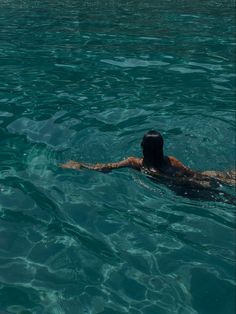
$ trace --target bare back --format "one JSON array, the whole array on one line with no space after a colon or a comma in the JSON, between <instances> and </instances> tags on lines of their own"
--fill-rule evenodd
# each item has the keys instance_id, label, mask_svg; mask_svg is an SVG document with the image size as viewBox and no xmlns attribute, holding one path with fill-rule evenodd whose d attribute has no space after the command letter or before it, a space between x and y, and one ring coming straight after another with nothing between
<instances>
[{"instance_id":1,"label":"bare back","mask_svg":"<svg viewBox=\"0 0 236 314\"><path fill-rule=\"evenodd\" d=\"M236 185L236 171L221 172L213 171L208 171L200 172L194 171L187 167L181 162L172 156L164 157L164 163L160 167L156 168L146 168L144 160L142 160L142 166L148 173L150 175L156 178L159 178L173 183L179 185L183 185L196 188L210 188L215 187L221 183L223 184Z\"/></svg>"}]
</instances>

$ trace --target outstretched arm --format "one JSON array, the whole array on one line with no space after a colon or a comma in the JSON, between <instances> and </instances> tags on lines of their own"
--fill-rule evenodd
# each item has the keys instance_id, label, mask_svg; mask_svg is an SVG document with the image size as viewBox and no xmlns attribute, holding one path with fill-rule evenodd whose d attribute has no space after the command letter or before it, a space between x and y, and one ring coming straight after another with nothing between
<instances>
[{"instance_id":1,"label":"outstretched arm","mask_svg":"<svg viewBox=\"0 0 236 314\"><path fill-rule=\"evenodd\" d=\"M142 161L143 160L138 158L132 157L130 157L126 159L118 162L113 163L101 164L89 164L81 162L70 161L64 164L60 164L61 169L62 168L80 170L78 169L84 168L92 170L101 171L109 171L113 169L116 169L126 167L130 167L139 170L141 169Z\"/></svg>"}]
</instances>

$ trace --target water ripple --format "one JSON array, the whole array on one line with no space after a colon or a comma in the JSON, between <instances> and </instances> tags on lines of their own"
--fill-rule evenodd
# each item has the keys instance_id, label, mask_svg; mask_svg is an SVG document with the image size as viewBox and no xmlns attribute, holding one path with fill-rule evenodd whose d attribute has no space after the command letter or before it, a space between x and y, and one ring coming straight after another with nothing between
<instances>
[{"instance_id":1,"label":"water ripple","mask_svg":"<svg viewBox=\"0 0 236 314\"><path fill-rule=\"evenodd\" d=\"M131 169L120 169L106 174L83 170L79 171L59 169L57 164L72 159L89 162L104 162L117 161L131 155L141 156L140 142L144 133L150 129L158 129L164 136L166 154L175 156L192 169L224 171L235 167L235 79L234 8L233 1L206 0L203 5L192 1L149 1L142 2L86 1L27 1L3 0L0 4L1 43L0 52L1 79L0 120L0 313L90 313L173 314L205 313L210 314L235 313L235 207L227 201L227 196L235 197L235 189L224 186L218 191L202 194L197 193L187 194L172 186L167 186Z\"/></svg>"},{"instance_id":2,"label":"water ripple","mask_svg":"<svg viewBox=\"0 0 236 314\"><path fill-rule=\"evenodd\" d=\"M106 59L101 60L101 63L102 62L116 66L121 67L140 67L157 66L164 66L169 64L167 62L159 61L154 61L142 60L131 58L130 59L126 59L119 61L117 61Z\"/></svg>"}]
</instances>

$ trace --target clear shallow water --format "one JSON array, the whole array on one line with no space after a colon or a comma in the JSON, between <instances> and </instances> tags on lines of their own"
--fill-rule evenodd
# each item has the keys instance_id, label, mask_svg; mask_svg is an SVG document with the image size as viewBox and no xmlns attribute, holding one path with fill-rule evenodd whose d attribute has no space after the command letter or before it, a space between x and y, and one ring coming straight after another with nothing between
<instances>
[{"instance_id":1,"label":"clear shallow water","mask_svg":"<svg viewBox=\"0 0 236 314\"><path fill-rule=\"evenodd\" d=\"M92 162L118 160L129 155L140 155L140 139L147 130L155 128L162 132L166 141L166 153L176 156L189 166L199 170L222 170L233 168L235 164L235 28L232 1L207 1L203 4L184 1L147 1L143 4L130 1L113 2L39 1L1 1L0 8L1 43L0 48L0 190L0 310L4 313L101 313L105 314L124 313L166 314L170 313L231 314L235 309L235 209L232 205L220 202L186 198L132 170L118 170L108 174L85 171L77 172L58 169L57 164L70 159ZM230 194L235 195L233 188L224 188Z\"/></svg>"}]
</instances>

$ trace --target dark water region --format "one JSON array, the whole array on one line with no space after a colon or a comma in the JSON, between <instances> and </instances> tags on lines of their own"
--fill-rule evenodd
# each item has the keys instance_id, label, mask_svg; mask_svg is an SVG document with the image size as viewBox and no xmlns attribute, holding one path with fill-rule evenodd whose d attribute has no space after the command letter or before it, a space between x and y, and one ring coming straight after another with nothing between
<instances>
[{"instance_id":1,"label":"dark water region","mask_svg":"<svg viewBox=\"0 0 236 314\"><path fill-rule=\"evenodd\" d=\"M106 174L84 170L78 171L59 169L57 165L70 159L91 162L116 161L131 155L141 156L140 143L143 134L150 129L156 129L163 133L166 143L166 154L174 155L195 170L226 170L235 168L235 1L109 1L57 1L1 0L0 5L0 250L0 313L28 313L108 314L120 313L141 314L235 314L235 206L226 202L223 193L236 197L234 188L225 186L219 189L219 194L210 200L185 197L164 184L154 182L144 175L133 170L122 169Z\"/></svg>"}]
</instances>

